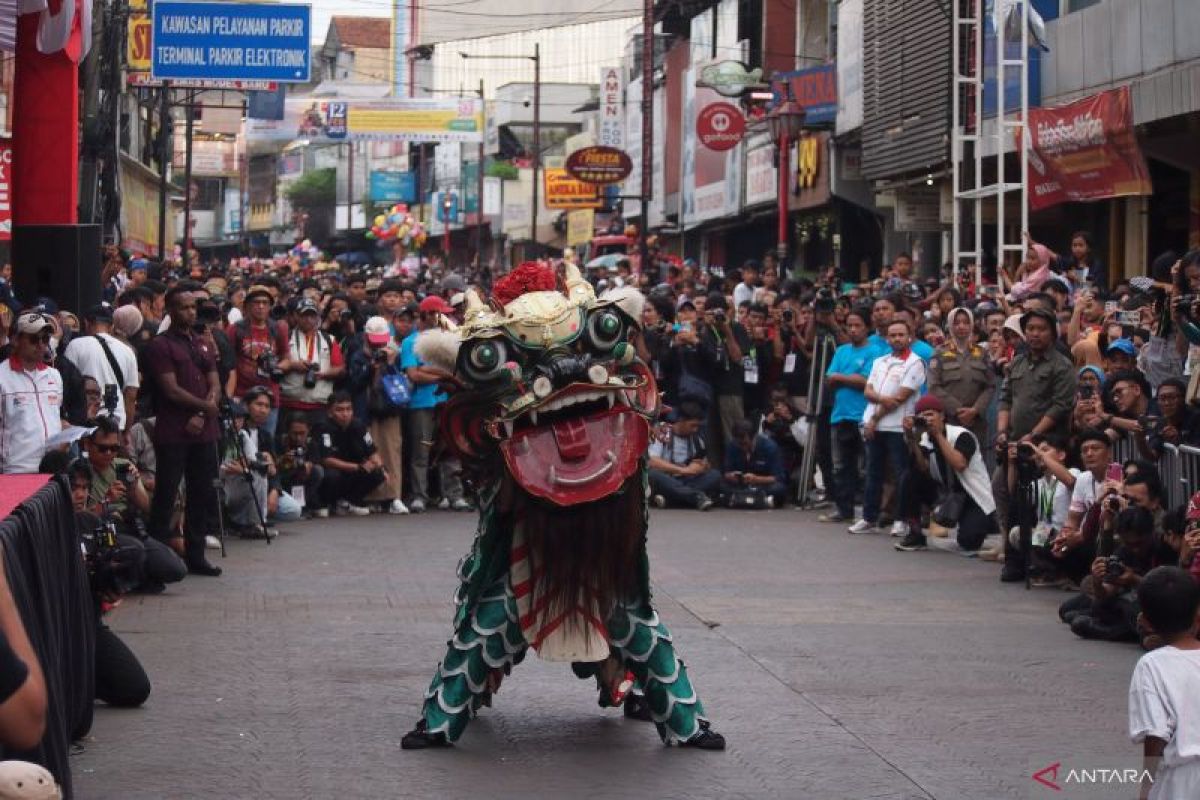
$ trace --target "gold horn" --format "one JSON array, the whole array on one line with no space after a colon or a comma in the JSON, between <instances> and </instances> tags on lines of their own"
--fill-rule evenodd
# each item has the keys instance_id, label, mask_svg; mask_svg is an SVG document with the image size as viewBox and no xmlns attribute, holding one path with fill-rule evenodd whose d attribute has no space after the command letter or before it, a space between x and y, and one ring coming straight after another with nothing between
<instances>
[{"instance_id":1,"label":"gold horn","mask_svg":"<svg viewBox=\"0 0 1200 800\"><path fill-rule=\"evenodd\" d=\"M594 289L583 277L578 267L570 261L565 261L563 265L565 281L568 297L576 302L585 303L591 302L595 297Z\"/></svg>"},{"instance_id":2,"label":"gold horn","mask_svg":"<svg viewBox=\"0 0 1200 800\"><path fill-rule=\"evenodd\" d=\"M487 307L477 293L474 288L468 288L465 294L465 307L464 319L470 318L487 309Z\"/></svg>"}]
</instances>

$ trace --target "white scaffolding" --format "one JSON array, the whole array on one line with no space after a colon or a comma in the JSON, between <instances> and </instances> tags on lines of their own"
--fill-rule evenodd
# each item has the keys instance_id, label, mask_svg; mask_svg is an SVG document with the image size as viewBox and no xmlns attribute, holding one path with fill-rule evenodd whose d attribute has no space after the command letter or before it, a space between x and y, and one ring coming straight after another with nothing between
<instances>
[{"instance_id":1,"label":"white scaffolding","mask_svg":"<svg viewBox=\"0 0 1200 800\"><path fill-rule=\"evenodd\" d=\"M1009 253L1024 254L1023 233L1028 230L1028 135L1024 128L1029 106L1029 0L992 0L990 4L996 51L993 88L984 102L984 60L985 0L953 0L952 111L953 263L955 283L963 266L973 266L976 292L982 284L981 273L985 253L984 224L988 204L994 204L996 237L993 252L1001 266ZM1007 57L1006 10L1011 9L1020 21L1020 57ZM1014 69L1020 77L1020 106L1005 114L1005 86ZM1006 174L1005 149L1019 132L1021 144L1018 148L1019 175L1014 178ZM1012 197L1019 198L1020 225L1017 229L1006 220L1006 204ZM995 156L995 180L984 183L984 156Z\"/></svg>"}]
</instances>

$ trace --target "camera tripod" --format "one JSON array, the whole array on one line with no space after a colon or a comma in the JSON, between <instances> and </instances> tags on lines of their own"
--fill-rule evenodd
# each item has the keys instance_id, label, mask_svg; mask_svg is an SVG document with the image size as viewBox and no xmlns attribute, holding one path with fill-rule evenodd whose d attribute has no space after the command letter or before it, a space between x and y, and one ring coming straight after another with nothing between
<instances>
[{"instance_id":1,"label":"camera tripod","mask_svg":"<svg viewBox=\"0 0 1200 800\"><path fill-rule=\"evenodd\" d=\"M266 523L266 512L259 500L255 489L252 470L243 445L242 436L244 432L237 429L227 399L221 403L219 416L222 435L213 446L217 449L218 465L218 473L214 481L218 502L219 537L222 557L226 555L225 544L226 532L224 522L224 484L219 467L222 460L220 448L221 442L228 437L233 441L235 458L241 469L241 476L245 481L253 504L255 508L256 518L262 536L270 546L271 540Z\"/></svg>"},{"instance_id":2,"label":"camera tripod","mask_svg":"<svg viewBox=\"0 0 1200 800\"><path fill-rule=\"evenodd\" d=\"M834 342L828 341L832 338L828 332L818 330L814 339L814 356L811 363L809 384L810 394L807 412L803 415L808 419L809 423L806 439L803 443L803 451L797 500L797 506L801 508L811 507L810 488L816 463L820 420L823 410L826 389L825 376ZM832 499L831 477L822 475L827 498ZM815 392L811 392L811 387L815 387Z\"/></svg>"}]
</instances>

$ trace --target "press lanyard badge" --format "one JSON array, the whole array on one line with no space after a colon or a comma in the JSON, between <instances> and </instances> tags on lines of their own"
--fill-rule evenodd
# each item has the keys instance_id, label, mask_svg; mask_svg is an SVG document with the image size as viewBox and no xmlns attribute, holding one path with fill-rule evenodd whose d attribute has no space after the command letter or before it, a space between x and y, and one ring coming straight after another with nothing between
<instances>
[{"instance_id":1,"label":"press lanyard badge","mask_svg":"<svg viewBox=\"0 0 1200 800\"><path fill-rule=\"evenodd\" d=\"M794 373L795 371L797 361L797 357L796 353L790 353L786 355L783 369L784 373L789 374Z\"/></svg>"},{"instance_id":2,"label":"press lanyard badge","mask_svg":"<svg viewBox=\"0 0 1200 800\"><path fill-rule=\"evenodd\" d=\"M744 379L745 383L752 384L757 384L759 377L757 362L752 349L751 354L743 357Z\"/></svg>"},{"instance_id":3,"label":"press lanyard badge","mask_svg":"<svg viewBox=\"0 0 1200 800\"><path fill-rule=\"evenodd\" d=\"M1057 486L1057 479L1052 478L1045 487L1039 485L1038 496L1038 521L1032 532L1031 544L1036 547L1044 547L1048 543L1052 528L1051 524L1053 511L1054 498Z\"/></svg>"}]
</instances>

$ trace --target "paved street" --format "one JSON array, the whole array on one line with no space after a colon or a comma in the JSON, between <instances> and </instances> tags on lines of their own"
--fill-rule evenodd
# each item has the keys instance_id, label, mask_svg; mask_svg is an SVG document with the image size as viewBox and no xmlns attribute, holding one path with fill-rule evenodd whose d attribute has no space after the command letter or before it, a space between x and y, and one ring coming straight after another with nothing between
<instances>
[{"instance_id":1,"label":"paved street","mask_svg":"<svg viewBox=\"0 0 1200 800\"><path fill-rule=\"evenodd\" d=\"M234 541L221 580L191 578L162 596L129 598L109 619L145 662L155 687L148 705L134 712L100 708L85 751L72 759L80 798L705 797L869 798L1131 797L1133 790L1054 792L1031 781L1031 772L1048 764L1135 767L1139 760L1124 736L1127 679L1139 652L1134 646L1080 642L1058 622L1053 609L1064 593L1000 585L996 566L941 552L897 554L886 536L850 537L843 527L817 524L814 513L784 512L655 512L651 522L651 559L657 603L717 727L730 741L725 754L662 748L652 727L597 708L591 684L574 679L567 667L526 659L453 751L402 752L399 747L448 637L454 566L469 542L475 516L444 512L406 518L335 519L292 525L275 544Z\"/></svg>"}]
</instances>

